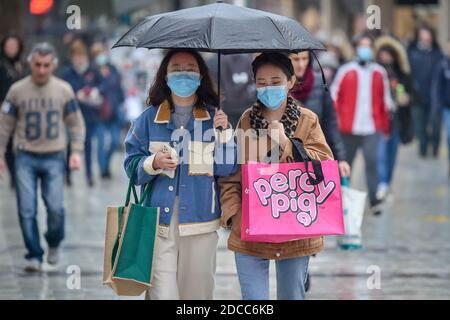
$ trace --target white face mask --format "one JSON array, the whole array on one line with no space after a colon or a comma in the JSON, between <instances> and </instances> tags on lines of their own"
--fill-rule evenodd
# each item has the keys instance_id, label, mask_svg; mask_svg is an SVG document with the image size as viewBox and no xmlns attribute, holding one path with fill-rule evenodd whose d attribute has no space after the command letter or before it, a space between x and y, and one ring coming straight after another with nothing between
<instances>
[{"instance_id":1,"label":"white face mask","mask_svg":"<svg viewBox=\"0 0 450 320\"><path fill-rule=\"evenodd\" d=\"M84 63L80 66L74 66L74 68L78 74L84 74L87 70L89 67L89 63L85 62L87 63Z\"/></svg>"}]
</instances>

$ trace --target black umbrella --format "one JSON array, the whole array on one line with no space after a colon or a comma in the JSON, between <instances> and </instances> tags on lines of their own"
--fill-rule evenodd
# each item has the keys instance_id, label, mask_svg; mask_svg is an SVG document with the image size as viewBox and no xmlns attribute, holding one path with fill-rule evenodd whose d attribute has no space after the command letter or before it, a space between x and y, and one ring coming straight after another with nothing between
<instances>
[{"instance_id":1,"label":"black umbrella","mask_svg":"<svg viewBox=\"0 0 450 320\"><path fill-rule=\"evenodd\" d=\"M201 51L218 53L218 88L220 96L220 58L221 54L247 53L268 51L297 52L307 50L325 50L324 46L309 33L303 26L293 19L259 10L227 4L219 1L217 3L149 16L134 26L115 44L112 48L127 46L134 47L172 49L176 48L193 49Z\"/></svg>"}]
</instances>

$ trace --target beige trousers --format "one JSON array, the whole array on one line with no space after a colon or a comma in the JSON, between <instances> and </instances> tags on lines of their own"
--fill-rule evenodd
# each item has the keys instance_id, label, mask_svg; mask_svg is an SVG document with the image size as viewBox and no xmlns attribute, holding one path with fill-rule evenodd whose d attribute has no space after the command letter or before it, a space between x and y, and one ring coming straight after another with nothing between
<instances>
[{"instance_id":1,"label":"beige trousers","mask_svg":"<svg viewBox=\"0 0 450 320\"><path fill-rule=\"evenodd\" d=\"M169 234L167 238L159 236L157 238L154 267L153 287L146 292L145 300L213 300L214 278L216 267L216 254L218 242L218 235L217 231L205 234L181 237L179 236L178 217L179 198L177 196L174 205L174 209L169 228Z\"/></svg>"}]
</instances>

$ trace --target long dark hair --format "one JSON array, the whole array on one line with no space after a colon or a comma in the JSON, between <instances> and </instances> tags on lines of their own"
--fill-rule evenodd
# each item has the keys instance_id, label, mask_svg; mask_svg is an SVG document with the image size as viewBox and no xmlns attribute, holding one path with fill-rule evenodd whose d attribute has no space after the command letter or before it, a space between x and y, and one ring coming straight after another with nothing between
<instances>
[{"instance_id":1,"label":"long dark hair","mask_svg":"<svg viewBox=\"0 0 450 320\"><path fill-rule=\"evenodd\" d=\"M210 76L208 68L204 60L197 51L188 49L172 49L167 52L160 65L153 83L149 90L149 94L147 100L147 105L152 106L159 106L163 101L168 100L173 112L174 109L171 95L171 91L166 82L167 68L172 57L176 54L182 52L191 54L196 60L198 64L201 78L201 83L196 92L197 98L195 103L197 107L208 109L208 106L218 106L219 102L219 97L214 87L213 82Z\"/></svg>"},{"instance_id":2,"label":"long dark hair","mask_svg":"<svg viewBox=\"0 0 450 320\"><path fill-rule=\"evenodd\" d=\"M380 61L379 57L380 57L381 52L384 51L388 53L392 56L393 60L393 62L392 66L395 72L398 73L403 74L403 72L400 66L400 60L398 52L391 46L389 45L384 45L378 50L377 57L376 57L378 61Z\"/></svg>"},{"instance_id":3,"label":"long dark hair","mask_svg":"<svg viewBox=\"0 0 450 320\"><path fill-rule=\"evenodd\" d=\"M419 41L419 37L420 31L424 30L429 32L431 34L432 40L432 45L433 49L440 49L439 43L438 43L435 29L426 24L422 24L415 29L414 39L411 45L417 45L417 44Z\"/></svg>"},{"instance_id":4,"label":"long dark hair","mask_svg":"<svg viewBox=\"0 0 450 320\"><path fill-rule=\"evenodd\" d=\"M294 74L294 69L291 61L289 57L285 54L278 52L263 52L255 58L252 64L252 69L254 78L256 81L256 74L259 68L263 66L268 64L273 65L281 69L286 76L289 81Z\"/></svg>"},{"instance_id":5,"label":"long dark hair","mask_svg":"<svg viewBox=\"0 0 450 320\"><path fill-rule=\"evenodd\" d=\"M13 33L9 33L1 39L0 44L0 58L3 58L8 59L13 63L19 62L21 60L24 48L24 44L22 38L18 35ZM18 43L19 47L16 56L11 58L6 56L5 49L6 42L10 39L15 39Z\"/></svg>"}]
</instances>

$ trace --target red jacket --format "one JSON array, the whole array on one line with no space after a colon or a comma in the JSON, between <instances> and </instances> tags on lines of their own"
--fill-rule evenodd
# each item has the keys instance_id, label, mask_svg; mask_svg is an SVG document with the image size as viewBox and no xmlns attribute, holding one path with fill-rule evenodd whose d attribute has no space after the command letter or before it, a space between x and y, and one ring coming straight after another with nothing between
<instances>
[{"instance_id":1,"label":"red jacket","mask_svg":"<svg viewBox=\"0 0 450 320\"><path fill-rule=\"evenodd\" d=\"M331 94L334 101L337 114L339 130L343 133L359 135L367 135L379 132L390 133L389 112L394 106L389 86L389 82L387 74L385 70L381 65L374 63L370 63L364 66L355 61L344 65L339 69L331 87Z\"/></svg>"}]
</instances>

